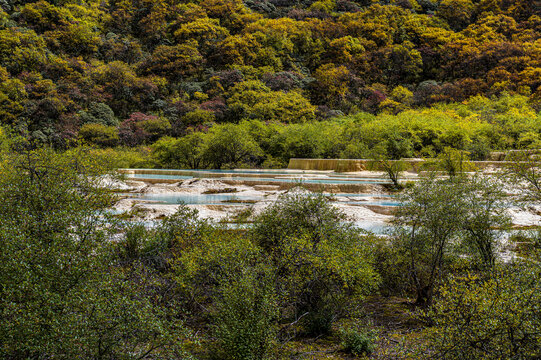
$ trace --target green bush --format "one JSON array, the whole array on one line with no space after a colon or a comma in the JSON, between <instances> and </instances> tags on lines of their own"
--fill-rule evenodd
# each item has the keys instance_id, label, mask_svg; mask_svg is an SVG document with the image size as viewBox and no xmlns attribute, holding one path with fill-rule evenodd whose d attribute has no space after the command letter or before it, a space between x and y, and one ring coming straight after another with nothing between
<instances>
[{"instance_id":1,"label":"green bush","mask_svg":"<svg viewBox=\"0 0 541 360\"><path fill-rule=\"evenodd\" d=\"M214 114L210 111L202 110L199 109L189 112L183 117L183 121L186 125L193 126L209 125L215 122L215 118Z\"/></svg>"},{"instance_id":2,"label":"green bush","mask_svg":"<svg viewBox=\"0 0 541 360\"><path fill-rule=\"evenodd\" d=\"M349 353L358 356L371 354L375 349L375 343L376 337L373 332L364 330L346 329L341 329L340 336L344 350Z\"/></svg>"},{"instance_id":3,"label":"green bush","mask_svg":"<svg viewBox=\"0 0 541 360\"><path fill-rule=\"evenodd\" d=\"M176 214L165 219L163 224L156 230L156 245L153 249L162 254L170 254L167 262L171 267L171 273L183 308L190 311L192 319L211 323L211 348L204 349L211 358L224 359L269 359L275 339L277 327L278 311L274 283L274 268L265 264L260 249L241 233L233 232L211 225L197 217L197 212L182 206Z\"/></svg>"},{"instance_id":4,"label":"green bush","mask_svg":"<svg viewBox=\"0 0 541 360\"><path fill-rule=\"evenodd\" d=\"M187 138L177 139L167 136L161 138L153 144L151 146L151 152L152 156L156 161L159 165L159 167L171 169L182 168L183 164L181 163L180 158L183 154L178 151L178 143Z\"/></svg>"},{"instance_id":5,"label":"green bush","mask_svg":"<svg viewBox=\"0 0 541 360\"><path fill-rule=\"evenodd\" d=\"M541 269L538 262L530 262L517 265L505 265L487 276L469 274L452 278L440 291L440 295L433 307L424 314L424 320L428 319L431 326L427 328L425 334L427 339L423 354L431 357L451 360L466 359L539 359L541 355L541 345L539 306L541 302Z\"/></svg>"},{"instance_id":6,"label":"green bush","mask_svg":"<svg viewBox=\"0 0 541 360\"><path fill-rule=\"evenodd\" d=\"M106 147L111 147L117 145L119 140L118 129L113 126L107 126L102 124L96 123L88 123L83 125L79 131L79 137L88 143Z\"/></svg>"},{"instance_id":7,"label":"green bush","mask_svg":"<svg viewBox=\"0 0 541 360\"><path fill-rule=\"evenodd\" d=\"M9 156L0 170L0 316L0 351L4 359L95 359L99 358L122 359L145 357L150 354L159 360L182 354L184 330L175 319L170 321L164 316L167 309L154 306L158 296L148 296L152 291L139 267L123 268L114 251L112 227L105 210L112 203L111 194L100 186L99 180L104 171L95 159L68 154L58 155L47 149ZM127 253L133 253L134 241L130 240Z\"/></svg>"},{"instance_id":8,"label":"green bush","mask_svg":"<svg viewBox=\"0 0 541 360\"><path fill-rule=\"evenodd\" d=\"M468 177L455 176L449 179L441 179L430 177L420 180L412 187L405 190L399 197L401 205L397 210L394 225L395 235L392 246L397 247L399 256L405 258L411 283L416 289L418 305L429 305L433 298L434 291L445 276L450 273L451 265L459 259L459 255L468 260L472 266L489 270L494 266L496 260L497 234L495 229L508 227L509 221L508 207L501 183L489 178L476 176Z\"/></svg>"},{"instance_id":9,"label":"green bush","mask_svg":"<svg viewBox=\"0 0 541 360\"><path fill-rule=\"evenodd\" d=\"M152 233L142 224L133 224L129 223L124 231L124 237L123 241L119 242L119 256L122 260L127 261L132 261L140 258L142 254L142 250Z\"/></svg>"},{"instance_id":10,"label":"green bush","mask_svg":"<svg viewBox=\"0 0 541 360\"><path fill-rule=\"evenodd\" d=\"M274 157L282 158L285 163L291 158L338 158L345 147L345 142L342 137L343 127L337 122L326 121L324 122L313 122L302 124L291 124L284 128L271 139L271 145L270 152Z\"/></svg>"},{"instance_id":11,"label":"green bush","mask_svg":"<svg viewBox=\"0 0 541 360\"><path fill-rule=\"evenodd\" d=\"M88 111L79 111L79 117L82 124L92 123L96 123L101 124L107 126L116 126L119 124L119 120L115 117L114 113L109 106L103 103L96 103L94 102L89 105Z\"/></svg>"},{"instance_id":12,"label":"green bush","mask_svg":"<svg viewBox=\"0 0 541 360\"><path fill-rule=\"evenodd\" d=\"M217 310L214 320L214 334L217 340L219 359L228 360L256 360L271 359L270 354L275 340L278 311L271 275L267 269L247 268L239 277L230 282L226 282L220 287L221 293L216 305Z\"/></svg>"},{"instance_id":13,"label":"green bush","mask_svg":"<svg viewBox=\"0 0 541 360\"><path fill-rule=\"evenodd\" d=\"M150 138L150 140L155 141L159 138L167 133L171 129L171 125L168 119L164 117L160 116L161 117L155 117L149 116L146 120L141 121L140 125L143 130L147 133Z\"/></svg>"},{"instance_id":14,"label":"green bush","mask_svg":"<svg viewBox=\"0 0 541 360\"><path fill-rule=\"evenodd\" d=\"M409 269L410 263L404 253L403 249L395 244L387 238L381 238L375 236L373 240L374 266L379 275L381 280L379 290L383 296L406 296L414 293L414 288L410 281Z\"/></svg>"},{"instance_id":15,"label":"green bush","mask_svg":"<svg viewBox=\"0 0 541 360\"><path fill-rule=\"evenodd\" d=\"M108 148L104 149L98 148L89 148L84 146L69 150L66 154L74 154L83 152L87 152L89 157L90 157L101 163L106 163L108 167L113 169L124 168L152 168L156 166L152 158L151 160L149 149L145 147L131 148L124 147Z\"/></svg>"},{"instance_id":16,"label":"green bush","mask_svg":"<svg viewBox=\"0 0 541 360\"><path fill-rule=\"evenodd\" d=\"M162 270L169 269L171 265L175 266L177 260L174 255L185 255L190 253L189 251L195 249L204 245L207 238L214 233L215 229L208 221L199 218L197 210L188 207L184 205L180 205L175 213L163 219L153 231L150 239L142 250L145 259L158 269Z\"/></svg>"},{"instance_id":17,"label":"green bush","mask_svg":"<svg viewBox=\"0 0 541 360\"><path fill-rule=\"evenodd\" d=\"M195 132L178 139L170 137L163 137L151 146L153 157L162 168L180 168L197 169L206 168L208 163L204 153L208 141L210 137L207 133Z\"/></svg>"},{"instance_id":18,"label":"green bush","mask_svg":"<svg viewBox=\"0 0 541 360\"><path fill-rule=\"evenodd\" d=\"M331 205L323 195L293 193L280 198L275 204L269 207L254 220L254 225L250 233L256 244L260 246L275 268L278 275L278 291L282 296L282 306L292 309L297 316L304 314L300 323L308 333L318 335L329 331L333 322L340 317L351 302L359 299L378 283L378 278L372 267L372 261L367 242L359 230L353 227L342 213Z\"/></svg>"},{"instance_id":19,"label":"green bush","mask_svg":"<svg viewBox=\"0 0 541 360\"><path fill-rule=\"evenodd\" d=\"M261 165L261 168L266 169L280 169L285 168L287 167L287 163L279 159L268 156L265 160Z\"/></svg>"},{"instance_id":20,"label":"green bush","mask_svg":"<svg viewBox=\"0 0 541 360\"><path fill-rule=\"evenodd\" d=\"M247 131L242 127L237 126L233 124L226 124L213 127L207 135L208 139L204 151L204 158L216 168L221 168L225 166L229 167L233 167L237 166L241 163L259 163L263 155L262 150Z\"/></svg>"},{"instance_id":21,"label":"green bush","mask_svg":"<svg viewBox=\"0 0 541 360\"><path fill-rule=\"evenodd\" d=\"M223 229L198 218L196 211L182 205L177 213L165 219L161 226L156 231L156 238L153 248L154 254L160 254L168 260L166 264L171 267L173 279L177 285L179 292L185 295L186 306L193 311L193 316L206 318L209 314L211 306L201 307L197 304L216 304L220 287L229 282L240 277L246 268L251 268L260 261L260 251L251 241L241 234Z\"/></svg>"}]
</instances>

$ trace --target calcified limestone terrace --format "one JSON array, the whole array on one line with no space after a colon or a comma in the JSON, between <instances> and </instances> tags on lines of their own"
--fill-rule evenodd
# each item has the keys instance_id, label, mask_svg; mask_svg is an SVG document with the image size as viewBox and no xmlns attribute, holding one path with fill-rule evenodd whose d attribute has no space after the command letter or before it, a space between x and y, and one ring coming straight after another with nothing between
<instances>
[{"instance_id":1,"label":"calcified limestone terrace","mask_svg":"<svg viewBox=\"0 0 541 360\"><path fill-rule=\"evenodd\" d=\"M280 195L290 192L310 192L309 190L296 186L285 189L281 189L280 185L232 185L215 179L191 179L172 183L162 183L154 184L141 181L128 180L121 182L111 183L110 187L122 192L121 198L114 207L115 212L129 212L139 219L144 221L160 219L175 212L182 201L187 206L198 210L201 217L217 221L230 221L243 212L249 211L250 216L245 220L249 221L266 207L276 201ZM372 194L329 194L330 200L360 226L369 230L380 230L392 219L387 208L394 206L393 199L383 193L383 188L378 188L374 185Z\"/></svg>"},{"instance_id":2,"label":"calcified limestone terrace","mask_svg":"<svg viewBox=\"0 0 541 360\"><path fill-rule=\"evenodd\" d=\"M265 208L277 200L280 195L290 192L305 192L318 191L327 194L334 205L342 211L361 228L379 233L383 232L393 218L392 213L398 204L385 190L386 181L381 173L365 171L344 173L336 173L329 171L254 170L206 171L180 170L146 170L122 170L128 179L121 181L109 179L105 182L108 187L122 193L122 199L115 204L114 211L120 213L125 212L142 221L153 221L175 213L180 203L198 210L201 217L216 221L233 222L242 212L245 216L243 221L248 222ZM532 207L528 209L509 208L515 228L535 226L541 223L541 209ZM405 181L413 181L417 178L416 174L406 173Z\"/></svg>"}]
</instances>

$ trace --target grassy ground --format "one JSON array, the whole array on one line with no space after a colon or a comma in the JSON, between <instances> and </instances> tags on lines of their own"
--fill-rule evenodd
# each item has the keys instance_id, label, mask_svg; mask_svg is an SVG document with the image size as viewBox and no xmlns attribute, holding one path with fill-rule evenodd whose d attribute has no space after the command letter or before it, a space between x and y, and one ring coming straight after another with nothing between
<instances>
[{"instance_id":1,"label":"grassy ground","mask_svg":"<svg viewBox=\"0 0 541 360\"><path fill-rule=\"evenodd\" d=\"M408 299L393 297L372 296L363 303L365 321L369 324L366 328L377 333L374 352L370 355L354 356L345 352L337 331L328 336L315 338L307 338L290 342L283 346L283 352L282 359L308 360L329 359L345 360L354 359L376 359L380 360L395 359L418 359L419 357L411 354L411 349L422 340L422 332L423 324L413 316L414 309ZM346 325L356 319L344 319L336 324L336 329Z\"/></svg>"}]
</instances>

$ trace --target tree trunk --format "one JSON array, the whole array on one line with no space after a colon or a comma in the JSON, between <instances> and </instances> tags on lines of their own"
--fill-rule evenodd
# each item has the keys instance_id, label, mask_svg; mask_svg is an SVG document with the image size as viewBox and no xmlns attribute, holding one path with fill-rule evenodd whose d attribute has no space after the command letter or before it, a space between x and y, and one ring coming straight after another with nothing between
<instances>
[{"instance_id":1,"label":"tree trunk","mask_svg":"<svg viewBox=\"0 0 541 360\"><path fill-rule=\"evenodd\" d=\"M417 298L415 302L415 305L423 307L427 307L432 304L433 286L429 285L428 285L418 288L417 289Z\"/></svg>"}]
</instances>

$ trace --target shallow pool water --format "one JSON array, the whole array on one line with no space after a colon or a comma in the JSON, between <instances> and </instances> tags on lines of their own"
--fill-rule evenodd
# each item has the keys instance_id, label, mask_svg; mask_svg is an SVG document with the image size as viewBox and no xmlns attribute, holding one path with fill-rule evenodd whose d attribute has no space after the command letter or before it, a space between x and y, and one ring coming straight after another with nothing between
<instances>
[{"instance_id":1,"label":"shallow pool water","mask_svg":"<svg viewBox=\"0 0 541 360\"><path fill-rule=\"evenodd\" d=\"M346 185L383 184L390 183L389 179L377 175L373 176L346 174L324 171L280 170L163 170L142 169L149 174L140 173L137 169L132 173L126 174L126 178L136 180L157 179L181 181L191 179L202 179L206 178L221 181L235 181L249 183L250 185L265 184L296 183L300 185L305 184L342 184ZM151 194L125 194L128 196L139 200L156 202L161 204L214 205L249 206L253 203L277 198L275 196L267 197L257 194L244 195L241 193L203 194L185 193ZM392 196L387 194L353 193L323 193L337 204L362 205L397 206L399 205ZM355 226L377 234L382 234L389 228L384 222L360 221L355 223ZM250 227L250 224L234 224L236 228Z\"/></svg>"},{"instance_id":2,"label":"shallow pool water","mask_svg":"<svg viewBox=\"0 0 541 360\"><path fill-rule=\"evenodd\" d=\"M192 176L170 175L162 174L125 174L125 177L129 179L142 179L140 180L149 179L154 179L173 180L182 180L191 179L194 177Z\"/></svg>"},{"instance_id":3,"label":"shallow pool water","mask_svg":"<svg viewBox=\"0 0 541 360\"><path fill-rule=\"evenodd\" d=\"M240 173L253 174L268 174L285 175L308 174L325 174L323 175L342 174L340 173L334 173L330 171L314 171L278 169L120 169L126 171L134 171L157 172L162 173L167 172L184 173L189 174L193 173L198 174L210 173L215 174L236 174ZM347 177L349 175L343 174Z\"/></svg>"},{"instance_id":4,"label":"shallow pool water","mask_svg":"<svg viewBox=\"0 0 541 360\"><path fill-rule=\"evenodd\" d=\"M381 200L373 199L375 200L365 201L350 201L345 204L356 205L370 205L389 206L393 207L397 206L400 206L400 203L391 201Z\"/></svg>"},{"instance_id":5,"label":"shallow pool water","mask_svg":"<svg viewBox=\"0 0 541 360\"><path fill-rule=\"evenodd\" d=\"M359 198L368 197L380 198L383 197L385 198L390 197L394 197L394 195L386 194L380 194L360 193L325 193L325 195L336 197L345 197L352 198L361 197Z\"/></svg>"},{"instance_id":6,"label":"shallow pool water","mask_svg":"<svg viewBox=\"0 0 541 360\"><path fill-rule=\"evenodd\" d=\"M166 204L179 204L183 203L189 205L203 205L236 203L236 200L239 204L244 201L260 201L265 198L262 196L247 196L232 194L201 194L182 193L178 194L144 194L134 197L137 199L155 201Z\"/></svg>"},{"instance_id":7,"label":"shallow pool water","mask_svg":"<svg viewBox=\"0 0 541 360\"><path fill-rule=\"evenodd\" d=\"M331 178L269 178L247 177L239 177L231 177L230 180L250 181L257 182L274 182L281 183L279 182L293 183L297 183L301 184L305 183L310 184L377 184L386 183L390 181L384 179L364 178L355 178L347 179L339 178L335 179ZM227 177L222 179L227 180Z\"/></svg>"},{"instance_id":8,"label":"shallow pool water","mask_svg":"<svg viewBox=\"0 0 541 360\"><path fill-rule=\"evenodd\" d=\"M389 224L378 222L363 221L359 221L354 223L355 226L362 229L373 233L378 235L382 235L387 234L390 230L391 228Z\"/></svg>"},{"instance_id":9,"label":"shallow pool water","mask_svg":"<svg viewBox=\"0 0 541 360\"><path fill-rule=\"evenodd\" d=\"M230 176L226 177L213 177L210 179L217 180L242 181L257 182L292 183L307 184L376 184L389 183L388 179L368 178L321 178L291 177L284 178L276 177L256 177L234 176ZM134 180L143 180L147 179L160 180L182 180L193 179L193 176L161 174L126 174L126 178Z\"/></svg>"},{"instance_id":10,"label":"shallow pool water","mask_svg":"<svg viewBox=\"0 0 541 360\"><path fill-rule=\"evenodd\" d=\"M216 204L240 204L244 203L248 204L265 200L266 197L262 195L246 195L234 193L220 194L204 194L184 193L162 194L131 194L127 193L122 195L132 198L140 200L154 201L165 204L207 205ZM399 206L398 202L392 201L386 197L381 199L376 198L368 199L364 201L346 201L341 203L353 205L369 205L392 206ZM353 198L357 197L364 198L374 196L369 194L348 194L347 198ZM333 199L337 194L323 194Z\"/></svg>"}]
</instances>

